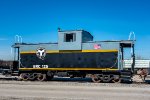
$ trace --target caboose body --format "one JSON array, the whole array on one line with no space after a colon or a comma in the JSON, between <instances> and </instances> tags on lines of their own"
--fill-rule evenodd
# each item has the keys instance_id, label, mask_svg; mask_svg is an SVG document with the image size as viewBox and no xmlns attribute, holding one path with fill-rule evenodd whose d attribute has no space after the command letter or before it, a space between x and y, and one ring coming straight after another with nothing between
<instances>
[{"instance_id":1,"label":"caboose body","mask_svg":"<svg viewBox=\"0 0 150 100\"><path fill-rule=\"evenodd\" d=\"M106 82L122 80L131 80L132 74L134 70L134 41L130 40L112 41L93 41L93 37L89 32L82 30L63 31L59 30L58 33L58 43L37 43L39 44L16 43L12 46L18 50L18 68L20 76L23 80L32 80L37 79L41 81L53 78L54 75L64 72L66 76L72 77L86 77L87 75L91 76L93 81L95 82L99 82L101 81ZM125 70L124 67L123 60L124 62L124 48L131 48L132 52L131 57L133 62L131 67L129 70Z\"/></svg>"}]
</instances>

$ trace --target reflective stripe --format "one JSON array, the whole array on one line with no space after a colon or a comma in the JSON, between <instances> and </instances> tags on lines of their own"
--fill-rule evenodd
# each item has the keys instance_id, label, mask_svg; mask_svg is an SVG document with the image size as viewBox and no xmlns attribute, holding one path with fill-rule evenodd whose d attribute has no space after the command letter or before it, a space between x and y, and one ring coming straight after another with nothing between
<instances>
[{"instance_id":1,"label":"reflective stripe","mask_svg":"<svg viewBox=\"0 0 150 100\"><path fill-rule=\"evenodd\" d=\"M76 53L89 52L117 52L119 51L115 49L113 50L46 50L46 53ZM33 50L34 51L25 51L19 52L22 54L35 53L37 52Z\"/></svg>"},{"instance_id":2,"label":"reflective stripe","mask_svg":"<svg viewBox=\"0 0 150 100\"><path fill-rule=\"evenodd\" d=\"M118 52L118 50L82 50L82 52Z\"/></svg>"}]
</instances>

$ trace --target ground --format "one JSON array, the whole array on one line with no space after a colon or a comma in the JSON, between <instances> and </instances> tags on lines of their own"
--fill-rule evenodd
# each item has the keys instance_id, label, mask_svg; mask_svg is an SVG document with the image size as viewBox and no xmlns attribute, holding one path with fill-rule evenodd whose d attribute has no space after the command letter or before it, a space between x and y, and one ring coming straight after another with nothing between
<instances>
[{"instance_id":1,"label":"ground","mask_svg":"<svg viewBox=\"0 0 150 100\"><path fill-rule=\"evenodd\" d=\"M33 81L24 81L4 80L0 80L0 100L150 100L150 85L148 84L135 83L131 84L111 83L93 83L89 80L91 79L79 79L81 78L74 79L70 79L64 78L66 79L60 78L56 78L52 81L43 82Z\"/></svg>"}]
</instances>

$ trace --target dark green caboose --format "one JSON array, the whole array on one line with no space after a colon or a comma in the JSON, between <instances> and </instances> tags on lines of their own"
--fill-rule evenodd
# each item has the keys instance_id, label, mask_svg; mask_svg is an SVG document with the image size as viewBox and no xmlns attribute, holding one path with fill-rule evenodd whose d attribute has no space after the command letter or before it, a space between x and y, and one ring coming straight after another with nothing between
<instances>
[{"instance_id":1,"label":"dark green caboose","mask_svg":"<svg viewBox=\"0 0 150 100\"><path fill-rule=\"evenodd\" d=\"M117 41L93 41L93 37L89 32L82 30L74 30L70 31L58 31L58 43L42 43L36 44L18 43L14 44L13 47L18 49L18 54L19 68L20 77L24 80L33 80L37 79L41 81L44 80L53 78L53 76L58 74L61 73L65 73L65 75L73 78L74 77L82 77L91 76L93 81L96 82L101 82L99 81L108 82L112 81L115 82L121 80L129 80L131 81L132 74L134 70L134 41L129 40ZM123 65L124 57L124 48L131 48L132 52L131 56L133 60L133 62L130 70L125 70Z\"/></svg>"}]
</instances>

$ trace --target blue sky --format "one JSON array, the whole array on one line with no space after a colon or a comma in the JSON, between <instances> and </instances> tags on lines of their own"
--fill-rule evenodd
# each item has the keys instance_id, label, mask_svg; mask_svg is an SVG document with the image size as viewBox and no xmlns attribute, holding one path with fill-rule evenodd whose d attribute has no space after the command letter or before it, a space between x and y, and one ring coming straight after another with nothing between
<instances>
[{"instance_id":1,"label":"blue sky","mask_svg":"<svg viewBox=\"0 0 150 100\"><path fill-rule=\"evenodd\" d=\"M0 0L0 59L12 59L12 56L10 56L10 47L14 42L14 36L17 34L23 36L23 42L31 43L46 42L57 42L57 29L59 26L62 30L66 30L83 29L89 31L94 36L94 40L127 40L129 35L130 31L134 31L136 35L136 54L142 56L143 58L150 59L150 52L149 48L150 48L149 42L150 38L150 0Z\"/></svg>"}]
</instances>

